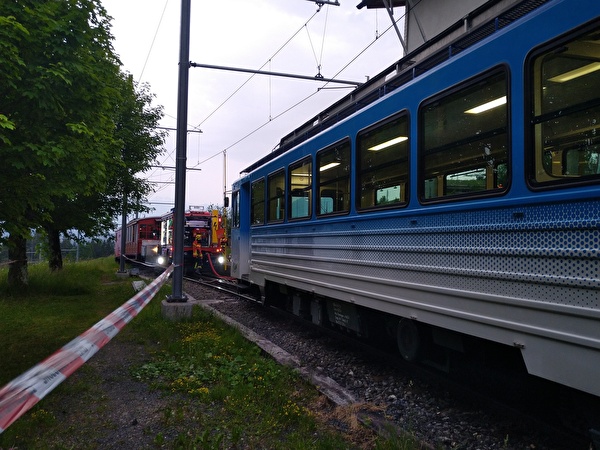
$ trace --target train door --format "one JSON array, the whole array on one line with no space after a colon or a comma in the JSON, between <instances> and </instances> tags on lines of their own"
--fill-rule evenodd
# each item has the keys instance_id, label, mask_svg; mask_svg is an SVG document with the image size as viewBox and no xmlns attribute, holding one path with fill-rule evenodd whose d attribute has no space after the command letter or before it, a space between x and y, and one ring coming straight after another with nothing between
<instances>
[{"instance_id":1,"label":"train door","mask_svg":"<svg viewBox=\"0 0 600 450\"><path fill-rule=\"evenodd\" d=\"M248 181L236 185L239 188L236 190L234 185L234 190L232 194L232 212L231 235L231 276L237 279L249 279L249 239L250 229L248 204L249 206L250 185Z\"/></svg>"}]
</instances>

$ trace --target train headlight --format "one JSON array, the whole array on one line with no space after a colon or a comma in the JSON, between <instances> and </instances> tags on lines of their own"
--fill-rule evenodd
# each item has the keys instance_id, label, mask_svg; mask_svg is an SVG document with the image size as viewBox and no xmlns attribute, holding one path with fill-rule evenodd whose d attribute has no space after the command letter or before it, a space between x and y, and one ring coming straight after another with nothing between
<instances>
[{"instance_id":1,"label":"train headlight","mask_svg":"<svg viewBox=\"0 0 600 450\"><path fill-rule=\"evenodd\" d=\"M225 260L224 256L220 255L217 259L217 262L220 264L224 264Z\"/></svg>"},{"instance_id":2,"label":"train headlight","mask_svg":"<svg viewBox=\"0 0 600 450\"><path fill-rule=\"evenodd\" d=\"M160 265L164 265L166 261L166 260L164 256L158 256L157 261L158 264Z\"/></svg>"}]
</instances>

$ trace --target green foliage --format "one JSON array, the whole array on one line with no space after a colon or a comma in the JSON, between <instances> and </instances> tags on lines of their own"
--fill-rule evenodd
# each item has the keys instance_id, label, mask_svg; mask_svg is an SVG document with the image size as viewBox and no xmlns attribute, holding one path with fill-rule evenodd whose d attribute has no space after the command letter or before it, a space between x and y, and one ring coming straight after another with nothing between
<instances>
[{"instance_id":1,"label":"green foliage","mask_svg":"<svg viewBox=\"0 0 600 450\"><path fill-rule=\"evenodd\" d=\"M2 101L0 120L0 139L3 161L0 171L3 187L0 193L0 239L4 239L7 231L11 236L26 237L32 229L43 229L53 242L48 247L55 250L60 234L66 235L75 227L82 236L93 237L107 234L112 227L112 218L121 213L122 194L124 189L135 198L142 199L151 191L151 185L145 180L139 180L134 176L153 162L161 150L164 136L154 130L162 115L162 107L150 107L152 98L147 85L137 86L128 75L121 73L119 59L113 52L110 20L99 0L22 0L3 3L0 13L0 95ZM49 260L58 269L62 264L59 254ZM14 272L26 273L20 263L13 267ZM131 205L130 210L143 208Z\"/></svg>"}]
</instances>

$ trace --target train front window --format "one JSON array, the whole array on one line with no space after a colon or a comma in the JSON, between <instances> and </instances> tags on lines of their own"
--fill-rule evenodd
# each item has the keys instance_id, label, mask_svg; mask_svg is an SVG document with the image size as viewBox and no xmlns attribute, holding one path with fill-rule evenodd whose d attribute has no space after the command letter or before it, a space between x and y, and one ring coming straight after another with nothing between
<instances>
[{"instance_id":1,"label":"train front window","mask_svg":"<svg viewBox=\"0 0 600 450\"><path fill-rule=\"evenodd\" d=\"M385 121L359 133L357 141L357 159L358 165L357 178L357 196L359 209L364 209L405 205L407 201L409 140L408 135L408 118L405 114Z\"/></svg>"},{"instance_id":2,"label":"train front window","mask_svg":"<svg viewBox=\"0 0 600 450\"><path fill-rule=\"evenodd\" d=\"M285 204L285 172L282 170L274 174L268 176L267 188L268 190L268 222L278 222L284 220Z\"/></svg>"},{"instance_id":3,"label":"train front window","mask_svg":"<svg viewBox=\"0 0 600 450\"><path fill-rule=\"evenodd\" d=\"M464 87L433 99L424 104L420 111L420 133L421 139L419 152L420 160L420 196L423 201L430 201L444 198L456 198L501 192L507 189L509 177L508 94L506 70L499 70L468 84Z\"/></svg>"},{"instance_id":4,"label":"train front window","mask_svg":"<svg viewBox=\"0 0 600 450\"><path fill-rule=\"evenodd\" d=\"M311 214L312 182L312 160L310 157L298 162L290 165L288 171L289 174L288 179L289 187L288 218L293 219L310 218Z\"/></svg>"},{"instance_id":5,"label":"train front window","mask_svg":"<svg viewBox=\"0 0 600 450\"><path fill-rule=\"evenodd\" d=\"M529 65L532 98L531 121L532 127L531 132L534 154L530 155L530 180L535 185L553 185L587 181L600 180L600 169L598 161L600 153L600 98L597 94L600 90L600 29L597 28L574 39L559 43L550 50L546 49L532 58Z\"/></svg>"},{"instance_id":6,"label":"train front window","mask_svg":"<svg viewBox=\"0 0 600 450\"><path fill-rule=\"evenodd\" d=\"M251 186L251 206L250 210L251 218L251 225L261 225L265 223L265 179L260 180L255 182Z\"/></svg>"},{"instance_id":7,"label":"train front window","mask_svg":"<svg viewBox=\"0 0 600 450\"><path fill-rule=\"evenodd\" d=\"M348 212L350 204L350 144L348 140L319 152L317 155L317 160L318 174L317 172L318 196L317 202L318 208L317 213L321 215Z\"/></svg>"}]
</instances>

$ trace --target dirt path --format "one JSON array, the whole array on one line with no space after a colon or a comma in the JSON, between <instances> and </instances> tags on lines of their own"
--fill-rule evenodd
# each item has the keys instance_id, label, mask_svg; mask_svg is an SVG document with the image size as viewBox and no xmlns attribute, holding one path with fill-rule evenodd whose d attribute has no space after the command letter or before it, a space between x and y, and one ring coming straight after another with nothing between
<instances>
[{"instance_id":1,"label":"dirt path","mask_svg":"<svg viewBox=\"0 0 600 450\"><path fill-rule=\"evenodd\" d=\"M148 360L149 356L141 345L136 345L117 336L65 382L75 387L75 394L60 395L60 390L56 391L47 406L47 411L54 415L56 423L47 436L40 436L40 441L51 447L55 445L66 448L133 449L156 448L165 442L173 442L180 433L184 433L194 421L190 400L179 395L151 389L147 384L135 380L131 373L131 368L139 365Z\"/></svg>"}]
</instances>

